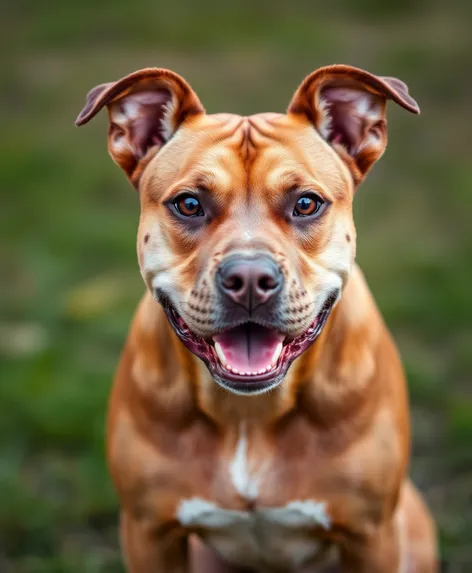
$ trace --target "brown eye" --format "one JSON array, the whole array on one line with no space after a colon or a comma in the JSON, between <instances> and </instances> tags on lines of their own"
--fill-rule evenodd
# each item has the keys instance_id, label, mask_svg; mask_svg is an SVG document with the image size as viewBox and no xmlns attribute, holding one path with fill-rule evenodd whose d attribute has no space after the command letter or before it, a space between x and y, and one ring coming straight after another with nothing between
<instances>
[{"instance_id":1,"label":"brown eye","mask_svg":"<svg viewBox=\"0 0 472 573\"><path fill-rule=\"evenodd\" d=\"M293 215L299 217L304 217L314 215L319 212L321 208L324 203L317 195L313 194L305 194L298 199L293 212Z\"/></svg>"},{"instance_id":2,"label":"brown eye","mask_svg":"<svg viewBox=\"0 0 472 573\"><path fill-rule=\"evenodd\" d=\"M186 217L192 217L203 216L204 214L203 210L199 201L194 196L188 195L179 197L174 203L174 206L180 214Z\"/></svg>"}]
</instances>

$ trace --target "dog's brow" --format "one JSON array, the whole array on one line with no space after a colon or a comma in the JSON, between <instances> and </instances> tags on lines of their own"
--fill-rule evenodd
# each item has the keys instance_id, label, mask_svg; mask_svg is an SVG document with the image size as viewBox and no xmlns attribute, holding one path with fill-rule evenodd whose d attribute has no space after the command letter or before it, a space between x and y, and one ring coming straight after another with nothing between
<instances>
[{"instance_id":1,"label":"dog's brow","mask_svg":"<svg viewBox=\"0 0 472 573\"><path fill-rule=\"evenodd\" d=\"M219 190L224 189L229 185L231 178L226 169L214 167L210 170L205 169L200 165L196 165L193 170L188 173L182 178L173 183L163 194L160 200L164 202L168 200L178 192L186 190L197 190L211 195L218 194Z\"/></svg>"},{"instance_id":2,"label":"dog's brow","mask_svg":"<svg viewBox=\"0 0 472 573\"><path fill-rule=\"evenodd\" d=\"M289 179L284 186L284 193L287 195L300 190L311 191L329 197L330 195L323 186L318 183L311 180L310 181L299 178Z\"/></svg>"}]
</instances>

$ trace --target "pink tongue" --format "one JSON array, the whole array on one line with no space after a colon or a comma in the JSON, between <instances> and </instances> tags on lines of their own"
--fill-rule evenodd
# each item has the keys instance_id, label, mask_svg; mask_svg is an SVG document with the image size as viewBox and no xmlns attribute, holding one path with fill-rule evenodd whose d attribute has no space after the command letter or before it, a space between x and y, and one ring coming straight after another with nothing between
<instances>
[{"instance_id":1,"label":"pink tongue","mask_svg":"<svg viewBox=\"0 0 472 573\"><path fill-rule=\"evenodd\" d=\"M267 367L271 364L273 355L279 343L283 341L285 336L258 325L250 323L230 330L213 337L214 341L219 343L226 359L227 364L242 372L256 372Z\"/></svg>"}]
</instances>

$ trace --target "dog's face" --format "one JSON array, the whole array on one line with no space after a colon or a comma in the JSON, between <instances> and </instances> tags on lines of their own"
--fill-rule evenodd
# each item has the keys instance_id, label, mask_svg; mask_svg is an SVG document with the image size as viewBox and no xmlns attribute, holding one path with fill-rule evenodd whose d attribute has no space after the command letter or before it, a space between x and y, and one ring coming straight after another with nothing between
<instances>
[{"instance_id":1,"label":"dog's face","mask_svg":"<svg viewBox=\"0 0 472 573\"><path fill-rule=\"evenodd\" d=\"M385 105L390 98L414 113L419 109L402 82L393 78L380 78L348 66L332 66L318 70L306 78L293 97L287 114L260 114L248 117L225 114L207 115L191 87L178 75L165 70L145 69L112 84L104 84L91 91L77 124L85 123L107 104L110 116L109 149L114 160L123 168L141 195L141 213L137 246L141 273L150 291L163 306L173 328L187 347L204 361L217 382L233 392L250 394L268 390L282 381L291 363L317 339L347 280L355 255L355 230L352 215L352 199L357 186L386 146Z\"/></svg>"}]
</instances>

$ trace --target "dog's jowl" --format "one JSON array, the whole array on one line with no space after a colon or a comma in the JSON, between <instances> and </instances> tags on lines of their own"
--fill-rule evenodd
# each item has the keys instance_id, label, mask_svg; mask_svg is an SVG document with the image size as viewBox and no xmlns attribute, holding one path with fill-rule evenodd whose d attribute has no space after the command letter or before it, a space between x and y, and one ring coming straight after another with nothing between
<instances>
[{"instance_id":1,"label":"dog's jowl","mask_svg":"<svg viewBox=\"0 0 472 573\"><path fill-rule=\"evenodd\" d=\"M386 104L389 99L413 114L420 110L402 81L339 65L319 69L306 78L295 93L285 114L209 115L190 86L178 74L159 68L142 69L116 82L99 85L91 91L76 124L86 124L106 105L109 116L108 149L138 192L141 208L137 247L140 270L147 289L137 311L120 362L110 402L107 447L109 467L121 501L121 537L125 563L130 573L212 573L229 571L331 573L432 573L436 571L436 542L433 522L420 496L406 475L409 455L409 416L405 381L397 352L355 260L356 236L351 206L357 189L387 144Z\"/></svg>"}]
</instances>

